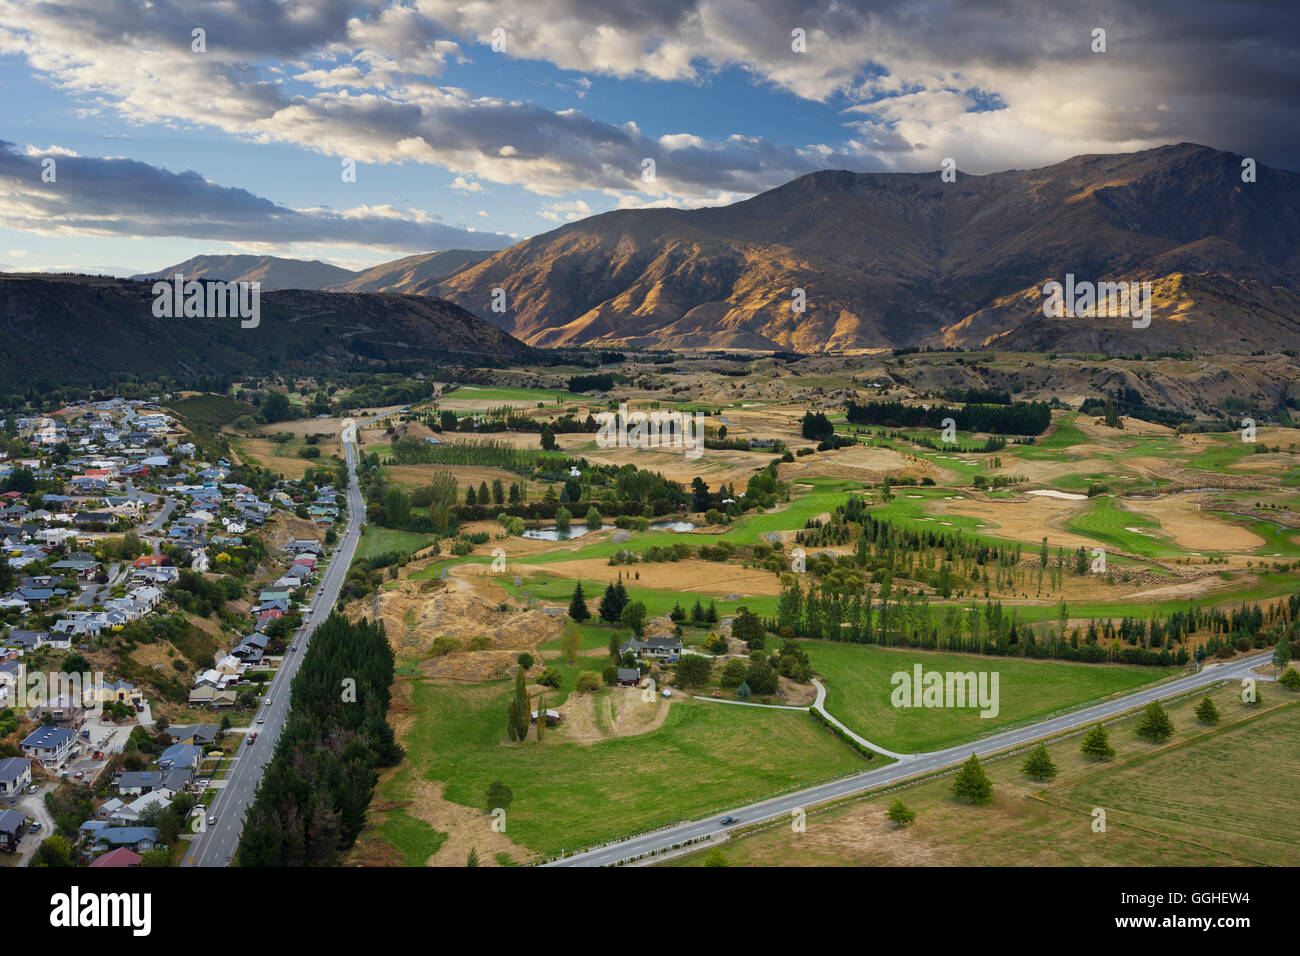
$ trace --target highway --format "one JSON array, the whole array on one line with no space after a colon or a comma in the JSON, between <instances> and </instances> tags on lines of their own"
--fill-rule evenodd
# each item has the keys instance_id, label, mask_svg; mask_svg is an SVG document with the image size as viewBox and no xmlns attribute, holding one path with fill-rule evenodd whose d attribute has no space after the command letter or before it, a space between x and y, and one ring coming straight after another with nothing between
<instances>
[{"instance_id":1,"label":"highway","mask_svg":"<svg viewBox=\"0 0 1300 956\"><path fill-rule=\"evenodd\" d=\"M231 863L239 841L245 816L288 717L291 683L300 666L317 623L327 617L334 605L356 551L365 509L356 476L357 453L354 436L345 427L343 444L349 477L347 492L348 521L335 553L324 571L310 604L310 613L294 639L299 650L286 653L265 696L273 702L269 705L264 702L255 716L266 720L263 724L254 723L251 729L257 733L257 742L251 746L245 738L236 754L225 783L203 816L216 815L216 822L194 838L182 866L225 866Z\"/></svg>"},{"instance_id":2,"label":"highway","mask_svg":"<svg viewBox=\"0 0 1300 956\"><path fill-rule=\"evenodd\" d=\"M1247 677L1251 669L1271 659L1271 651L1227 663L1207 665L1197 673L1060 716L939 751L905 756L896 764L745 806L698 821L691 821L576 854L545 864L549 866L609 866L648 853L777 817L790 817L792 810L809 808L824 802L883 787L917 775L952 767L968 759L972 753L982 756L1111 718L1156 700L1172 697L1225 680ZM730 824L722 825L722 817L733 817Z\"/></svg>"}]
</instances>

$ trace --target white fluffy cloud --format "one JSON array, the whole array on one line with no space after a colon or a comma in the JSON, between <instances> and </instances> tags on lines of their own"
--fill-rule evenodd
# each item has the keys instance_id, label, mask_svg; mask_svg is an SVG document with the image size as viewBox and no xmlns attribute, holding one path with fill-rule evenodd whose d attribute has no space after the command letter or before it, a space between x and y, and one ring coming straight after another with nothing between
<instances>
[{"instance_id":1,"label":"white fluffy cloud","mask_svg":"<svg viewBox=\"0 0 1300 956\"><path fill-rule=\"evenodd\" d=\"M439 215L418 209L400 209L387 205L365 205L343 210L284 207L240 189L221 186L193 172L175 173L129 159L82 157L56 152L53 183L42 179L44 152L18 149L0 140L0 207L6 227L46 235L123 236L160 236L259 243L277 248L299 243L335 244L395 250L420 250L454 248L498 249L510 244L507 236L444 225Z\"/></svg>"},{"instance_id":2,"label":"white fluffy cloud","mask_svg":"<svg viewBox=\"0 0 1300 956\"><path fill-rule=\"evenodd\" d=\"M458 175L451 187L477 193L484 182L510 184L557 199L580 189L607 191L617 204L703 204L755 193L817 168L930 169L950 155L969 173L1051 162L1082 152L1124 150L1188 139L1245 152L1282 166L1296 157L1291 41L1300 31L1300 8L1246 0L1230 8L1181 0L1084 0L1026 11L1017 0L861 2L840 0L333 0L214 4L204 1L0 0L0 52L20 56L51 83L80 96L88 109L114 111L129 122L203 125L256 141L280 142L370 163L413 162L437 165ZM731 68L748 71L756 82L843 109L844 137L835 143L776 143L743 131L715 141L684 130L655 139L639 132L632 116L619 123L439 84L448 64L470 56L533 59L585 74L571 82L585 91L591 76L707 83L711 72ZM1107 29L1107 53L1091 52L1091 30ZM504 29L505 52L491 54L482 45ZM193 28L206 30L207 52L191 51ZM654 184L640 181L646 157L658 166ZM806 36L806 53L791 49L795 29Z\"/></svg>"}]
</instances>

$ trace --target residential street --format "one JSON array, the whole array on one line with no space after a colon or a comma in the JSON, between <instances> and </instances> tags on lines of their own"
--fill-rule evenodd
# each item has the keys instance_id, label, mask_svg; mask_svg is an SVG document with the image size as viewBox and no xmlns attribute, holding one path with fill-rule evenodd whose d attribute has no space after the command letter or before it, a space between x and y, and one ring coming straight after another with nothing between
<instances>
[{"instance_id":1,"label":"residential street","mask_svg":"<svg viewBox=\"0 0 1300 956\"><path fill-rule=\"evenodd\" d=\"M256 716L265 718L265 724L256 725L258 741L250 746L245 738L234 760L230 771L207 813L216 816L216 822L195 838L182 866L225 866L231 862L239 841L244 819L288 716L292 680L306 654L308 643L317 623L327 617L333 607L355 554L365 510L356 476L356 445L345 440L344 447L349 474L347 526L319 584L325 590L312 598L310 616L295 638L299 650L285 654L267 694L272 701L270 706L263 705Z\"/></svg>"}]
</instances>

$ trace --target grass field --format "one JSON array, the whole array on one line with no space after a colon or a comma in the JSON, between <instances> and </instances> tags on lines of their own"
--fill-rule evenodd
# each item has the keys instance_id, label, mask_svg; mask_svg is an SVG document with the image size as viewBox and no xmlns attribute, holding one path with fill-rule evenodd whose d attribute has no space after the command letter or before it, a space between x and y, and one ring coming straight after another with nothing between
<instances>
[{"instance_id":1,"label":"grass field","mask_svg":"<svg viewBox=\"0 0 1300 956\"><path fill-rule=\"evenodd\" d=\"M865 738L896 752L919 752L935 750L1074 707L1148 684L1173 673L1172 669L1078 664L975 655L953 654L817 641L803 642L816 672L826 678L828 711ZM999 673L999 712L996 717L982 718L977 708L895 708L891 703L891 676L899 671L911 674L916 662L926 671Z\"/></svg>"},{"instance_id":2,"label":"grass field","mask_svg":"<svg viewBox=\"0 0 1300 956\"><path fill-rule=\"evenodd\" d=\"M532 403L543 402L548 404L563 403L577 403L584 400L583 396L555 390L473 385L460 387L443 395L440 403L460 401L493 401L505 403L526 402Z\"/></svg>"},{"instance_id":3,"label":"grass field","mask_svg":"<svg viewBox=\"0 0 1300 956\"><path fill-rule=\"evenodd\" d=\"M635 736L612 738L589 745L566 742L553 732L542 743L507 744L504 739L508 682L463 687L416 680L410 704L417 721L403 739L408 764L431 780L447 781L445 798L467 806L482 807L487 785L499 779L515 793L509 812L508 832L512 840L537 852L549 854L688 819L871 766L804 713L723 706L679 700L659 729Z\"/></svg>"},{"instance_id":4,"label":"grass field","mask_svg":"<svg viewBox=\"0 0 1300 956\"><path fill-rule=\"evenodd\" d=\"M364 529L357 551L357 557L368 558L388 552L414 553L434 542L432 536L386 529L367 525Z\"/></svg>"},{"instance_id":5,"label":"grass field","mask_svg":"<svg viewBox=\"0 0 1300 956\"><path fill-rule=\"evenodd\" d=\"M1080 735L1061 738L1047 745L1059 775L1048 784L1031 781L1021 771L1022 754L982 762L994 786L994 802L974 807L951 798L951 776L931 778L898 790L808 813L806 833L793 833L788 826L774 826L722 845L723 856L732 865L834 866L953 865L996 866L1163 866L1300 865L1300 826L1292 809L1300 803L1300 723L1295 696L1268 689L1262 714L1240 704L1235 685L1210 691L1224 718L1218 729L1199 725L1192 713L1202 694L1165 705L1177 729L1172 741L1158 747L1138 740L1133 732L1136 716L1107 726L1117 759L1101 764L1079 754ZM915 824L901 831L885 819L885 811L896 798L918 814ZM670 866L703 866L707 853L702 851L668 862ZM1106 832L1092 831L1094 807L1106 810Z\"/></svg>"}]
</instances>

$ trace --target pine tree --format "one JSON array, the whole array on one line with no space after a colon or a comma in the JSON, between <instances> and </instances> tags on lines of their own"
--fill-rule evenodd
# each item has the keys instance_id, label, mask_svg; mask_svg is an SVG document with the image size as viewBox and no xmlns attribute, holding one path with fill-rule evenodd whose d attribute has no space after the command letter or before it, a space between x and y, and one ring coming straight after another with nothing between
<instances>
[{"instance_id":1,"label":"pine tree","mask_svg":"<svg viewBox=\"0 0 1300 956\"><path fill-rule=\"evenodd\" d=\"M705 612L703 607L699 598L697 597L690 614L691 622L696 625L701 625L705 623Z\"/></svg>"},{"instance_id":2,"label":"pine tree","mask_svg":"<svg viewBox=\"0 0 1300 956\"><path fill-rule=\"evenodd\" d=\"M1202 723L1209 725L1217 724L1220 719L1220 715L1215 704L1211 698L1207 696L1200 703L1195 710L1195 717Z\"/></svg>"},{"instance_id":3,"label":"pine tree","mask_svg":"<svg viewBox=\"0 0 1300 956\"><path fill-rule=\"evenodd\" d=\"M607 586L598 605L598 614L600 618L608 623L614 624L619 621L622 611L627 602L626 593L620 581L616 584L612 583Z\"/></svg>"},{"instance_id":4,"label":"pine tree","mask_svg":"<svg viewBox=\"0 0 1300 956\"><path fill-rule=\"evenodd\" d=\"M976 756L973 752L971 757L964 763L954 778L952 789L954 796L978 804L988 803L992 800L993 794L992 785Z\"/></svg>"},{"instance_id":5,"label":"pine tree","mask_svg":"<svg viewBox=\"0 0 1300 956\"><path fill-rule=\"evenodd\" d=\"M1162 742L1172 736L1174 729L1173 723L1161 705L1153 700L1146 708L1135 730L1138 737L1149 742L1156 743Z\"/></svg>"},{"instance_id":6,"label":"pine tree","mask_svg":"<svg viewBox=\"0 0 1300 956\"><path fill-rule=\"evenodd\" d=\"M1115 755L1115 751L1109 743L1108 734L1104 727L1098 725L1086 734L1081 745L1081 754L1100 760L1111 760Z\"/></svg>"},{"instance_id":7,"label":"pine tree","mask_svg":"<svg viewBox=\"0 0 1300 956\"><path fill-rule=\"evenodd\" d=\"M587 606L581 582L579 579L575 587L568 610L568 614L573 621L580 623L590 619L591 613Z\"/></svg>"},{"instance_id":8,"label":"pine tree","mask_svg":"<svg viewBox=\"0 0 1300 956\"><path fill-rule=\"evenodd\" d=\"M527 737L530 718L529 699L527 692L524 670L521 666L516 672L515 687L514 692L508 707L508 728L511 740L522 741Z\"/></svg>"},{"instance_id":9,"label":"pine tree","mask_svg":"<svg viewBox=\"0 0 1300 956\"><path fill-rule=\"evenodd\" d=\"M1049 754L1045 744L1040 743L1029 752L1022 765L1022 772L1032 779L1041 781L1051 779L1056 776L1057 769Z\"/></svg>"},{"instance_id":10,"label":"pine tree","mask_svg":"<svg viewBox=\"0 0 1300 956\"><path fill-rule=\"evenodd\" d=\"M718 622L719 618L719 614L717 610L716 605L712 598L705 614L705 622L708 624L714 624Z\"/></svg>"}]
</instances>

